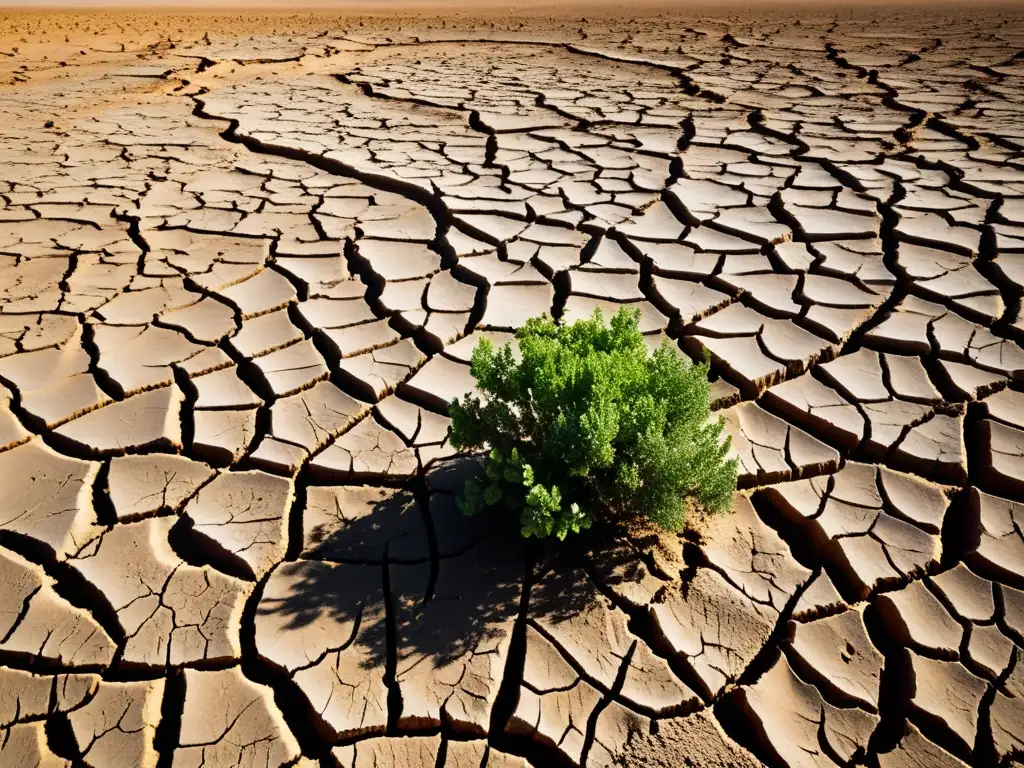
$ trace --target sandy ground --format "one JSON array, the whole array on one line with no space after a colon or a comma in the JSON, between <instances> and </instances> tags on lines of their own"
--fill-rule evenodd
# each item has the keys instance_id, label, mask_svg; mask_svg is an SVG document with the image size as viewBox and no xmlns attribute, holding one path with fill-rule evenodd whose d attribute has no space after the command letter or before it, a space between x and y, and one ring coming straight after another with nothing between
<instances>
[{"instance_id":1,"label":"sandy ground","mask_svg":"<svg viewBox=\"0 0 1024 768\"><path fill-rule=\"evenodd\" d=\"M1010 765L1024 757L1024 318L1024 27L1020 5L833 5L786 4L578 5L403 5L322 9L16 9L0 12L0 620L0 766L303 766L561 766L973 768ZM447 401L473 391L468 358L479 337L505 341L529 317L546 311L565 321L625 306L639 311L645 339L712 362L712 408L724 419L740 471L732 515L710 518L695 511L682 534L603 528L562 547L530 547L502 515L463 519L453 496L478 466L448 445Z\"/></svg>"}]
</instances>

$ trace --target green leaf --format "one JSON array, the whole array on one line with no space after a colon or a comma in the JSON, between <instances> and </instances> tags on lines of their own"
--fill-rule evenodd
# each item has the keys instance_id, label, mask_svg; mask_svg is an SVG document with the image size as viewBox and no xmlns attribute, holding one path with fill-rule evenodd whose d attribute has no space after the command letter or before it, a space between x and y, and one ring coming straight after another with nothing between
<instances>
[{"instance_id":1,"label":"green leaf","mask_svg":"<svg viewBox=\"0 0 1024 768\"><path fill-rule=\"evenodd\" d=\"M711 513L728 510L736 487L737 461L729 458L729 443L722 420L711 418L708 363L691 364L668 339L651 353L639 329L639 311L622 309L607 322L597 309L590 318L561 326L546 316L531 319L515 333L515 343L497 347L483 338L473 352L470 368L482 397L469 395L450 404L452 445L460 450L489 451L483 465L488 487L477 484L460 495L460 507L476 510L505 501L507 505L519 505L523 536L564 538L590 527L595 519L622 514L641 514L672 531L682 527L690 498Z\"/></svg>"},{"instance_id":2,"label":"green leaf","mask_svg":"<svg viewBox=\"0 0 1024 768\"><path fill-rule=\"evenodd\" d=\"M534 473L531 465L524 463L522 469L521 484L527 487L531 487L534 483Z\"/></svg>"},{"instance_id":3,"label":"green leaf","mask_svg":"<svg viewBox=\"0 0 1024 768\"><path fill-rule=\"evenodd\" d=\"M488 486L484 493L483 498L486 505L493 506L501 500L502 496L502 489L500 484L493 484Z\"/></svg>"},{"instance_id":4,"label":"green leaf","mask_svg":"<svg viewBox=\"0 0 1024 768\"><path fill-rule=\"evenodd\" d=\"M465 515L472 516L482 511L484 506L480 480L472 477L464 486L456 501L461 512Z\"/></svg>"}]
</instances>

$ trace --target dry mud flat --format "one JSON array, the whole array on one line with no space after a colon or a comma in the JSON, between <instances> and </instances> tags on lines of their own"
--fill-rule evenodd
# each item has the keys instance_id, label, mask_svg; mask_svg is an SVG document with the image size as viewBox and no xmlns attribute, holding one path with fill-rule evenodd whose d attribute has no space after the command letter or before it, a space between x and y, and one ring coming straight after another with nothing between
<instances>
[{"instance_id":1,"label":"dry mud flat","mask_svg":"<svg viewBox=\"0 0 1024 768\"><path fill-rule=\"evenodd\" d=\"M1016 12L973 8L968 18L920 9L835 16L780 10L589 18L85 15L14 14L0 19L0 590L0 765L186 768L244 766L742 766L920 768L1008 765L1024 756L1024 317L1024 31ZM567 320L626 305L640 310L645 334L713 360L715 407L727 420L742 467L734 513L675 539L606 541L551 561L531 557L499 523L461 518L452 496L474 464L452 458L444 402L472 388L467 361L477 338L505 339L525 318L546 311Z\"/></svg>"}]
</instances>

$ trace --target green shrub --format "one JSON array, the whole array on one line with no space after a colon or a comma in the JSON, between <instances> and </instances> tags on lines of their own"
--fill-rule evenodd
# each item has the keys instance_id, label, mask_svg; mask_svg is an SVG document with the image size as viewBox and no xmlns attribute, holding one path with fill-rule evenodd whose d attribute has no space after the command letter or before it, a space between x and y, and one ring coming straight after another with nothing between
<instances>
[{"instance_id":1,"label":"green shrub","mask_svg":"<svg viewBox=\"0 0 1024 768\"><path fill-rule=\"evenodd\" d=\"M484 400L472 394L451 403L452 443L461 450L491 449L485 460L485 478L468 482L458 502L467 515L501 503L521 510L522 535L561 538L589 527L596 518L644 515L672 532L683 527L690 498L712 513L727 510L736 486L736 460L726 460L730 439L722 440L723 420L710 420L708 364L692 364L667 341L650 354L638 328L638 312L621 309L607 326L598 310L591 319L560 326L545 316L532 319L515 334L522 360L518 362L509 343L498 349L483 338L472 353L471 370Z\"/></svg>"}]
</instances>

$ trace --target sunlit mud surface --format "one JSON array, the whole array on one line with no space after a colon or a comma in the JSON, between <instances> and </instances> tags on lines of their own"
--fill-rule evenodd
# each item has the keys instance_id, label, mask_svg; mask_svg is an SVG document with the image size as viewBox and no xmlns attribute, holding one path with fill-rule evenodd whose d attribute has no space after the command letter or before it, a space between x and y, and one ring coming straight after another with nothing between
<instances>
[{"instance_id":1,"label":"sunlit mud surface","mask_svg":"<svg viewBox=\"0 0 1024 768\"><path fill-rule=\"evenodd\" d=\"M974 8L894 12L688 11L627 17L262 15L44 14L0 16L0 633L0 765L91 768L653 766L941 768L1006 765L1024 756L1024 287L1024 25L1018 11ZM594 535L556 551L525 547L507 521L460 516L453 497L476 463L453 458L444 403L473 389L468 360L478 338L505 341L526 318L545 312L567 321L624 306L639 310L644 334L712 361L714 409L725 418L741 468L733 515L694 522L682 535Z\"/></svg>"}]
</instances>

